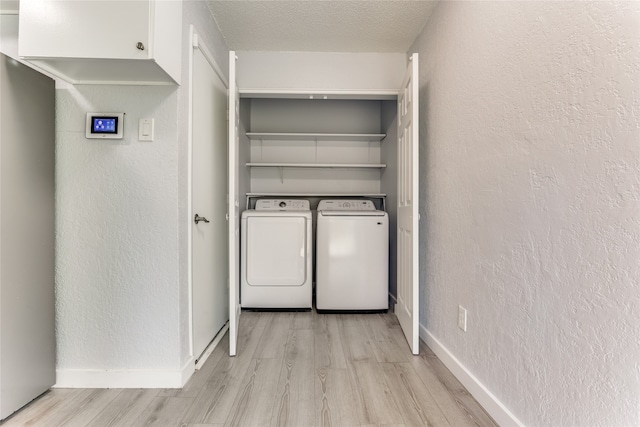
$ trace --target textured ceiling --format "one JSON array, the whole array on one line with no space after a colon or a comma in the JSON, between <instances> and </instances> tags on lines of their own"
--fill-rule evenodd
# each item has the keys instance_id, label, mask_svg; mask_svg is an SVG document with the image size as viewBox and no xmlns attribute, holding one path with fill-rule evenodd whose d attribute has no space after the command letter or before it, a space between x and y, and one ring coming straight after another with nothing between
<instances>
[{"instance_id":1,"label":"textured ceiling","mask_svg":"<svg viewBox=\"0 0 640 427\"><path fill-rule=\"evenodd\" d=\"M361 0L357 1L343 0L307 0L291 1L269 0L206 0L209 8L229 47L234 50L273 51L369 52L406 52L424 26L437 2L433 0Z\"/></svg>"}]
</instances>

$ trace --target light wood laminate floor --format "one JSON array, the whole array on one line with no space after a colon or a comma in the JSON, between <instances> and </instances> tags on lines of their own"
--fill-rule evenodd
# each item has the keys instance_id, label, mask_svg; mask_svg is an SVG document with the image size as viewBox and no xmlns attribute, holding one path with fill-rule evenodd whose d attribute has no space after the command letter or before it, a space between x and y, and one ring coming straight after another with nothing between
<instances>
[{"instance_id":1,"label":"light wood laminate floor","mask_svg":"<svg viewBox=\"0 0 640 427\"><path fill-rule=\"evenodd\" d=\"M53 389L5 421L4 426L293 426L495 426L494 422L428 348L422 343L420 356L412 356L394 314L318 314L314 312L243 312L241 318L238 357L227 357L228 339L224 338L203 366L182 389Z\"/></svg>"}]
</instances>

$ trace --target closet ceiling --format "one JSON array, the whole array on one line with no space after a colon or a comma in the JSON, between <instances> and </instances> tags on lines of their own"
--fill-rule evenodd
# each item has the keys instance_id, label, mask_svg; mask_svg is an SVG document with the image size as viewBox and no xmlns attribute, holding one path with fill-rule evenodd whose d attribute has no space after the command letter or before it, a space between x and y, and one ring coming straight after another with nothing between
<instances>
[{"instance_id":1,"label":"closet ceiling","mask_svg":"<svg viewBox=\"0 0 640 427\"><path fill-rule=\"evenodd\" d=\"M270 0L206 0L209 8L230 49L237 50L268 51L370 52L406 52L425 25L436 4L437 0L357 0L304 0L292 1Z\"/></svg>"}]
</instances>

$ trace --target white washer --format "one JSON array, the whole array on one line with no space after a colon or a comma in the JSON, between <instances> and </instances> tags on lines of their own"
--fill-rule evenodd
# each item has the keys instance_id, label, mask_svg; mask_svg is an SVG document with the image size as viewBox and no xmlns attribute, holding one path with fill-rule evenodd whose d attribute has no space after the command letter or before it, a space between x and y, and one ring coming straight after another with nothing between
<instances>
[{"instance_id":1,"label":"white washer","mask_svg":"<svg viewBox=\"0 0 640 427\"><path fill-rule=\"evenodd\" d=\"M290 309L295 308L312 308L312 215L308 200L258 199L255 209L243 211L241 218L242 241L241 246L241 307L248 308Z\"/></svg>"},{"instance_id":2,"label":"white washer","mask_svg":"<svg viewBox=\"0 0 640 427\"><path fill-rule=\"evenodd\" d=\"M318 204L316 247L316 309L321 310L388 310L388 282L389 230L387 212L377 210L371 200L323 200Z\"/></svg>"}]
</instances>

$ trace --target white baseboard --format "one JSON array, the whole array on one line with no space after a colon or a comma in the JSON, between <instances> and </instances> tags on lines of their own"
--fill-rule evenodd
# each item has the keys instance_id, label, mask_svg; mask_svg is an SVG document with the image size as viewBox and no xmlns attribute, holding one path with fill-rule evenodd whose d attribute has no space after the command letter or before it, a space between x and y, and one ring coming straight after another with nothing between
<instances>
[{"instance_id":1,"label":"white baseboard","mask_svg":"<svg viewBox=\"0 0 640 427\"><path fill-rule=\"evenodd\" d=\"M183 366L181 370L181 382L179 387L163 387L166 388L182 388L196 371L196 366L195 368L196 361L193 355Z\"/></svg>"},{"instance_id":2,"label":"white baseboard","mask_svg":"<svg viewBox=\"0 0 640 427\"><path fill-rule=\"evenodd\" d=\"M56 372L56 383L53 388L182 388L187 381L195 371L195 360L192 358L185 363L182 369L170 370L111 370L77 369L58 369Z\"/></svg>"},{"instance_id":3,"label":"white baseboard","mask_svg":"<svg viewBox=\"0 0 640 427\"><path fill-rule=\"evenodd\" d=\"M516 426L520 427L524 425L472 374L468 371L464 365L441 343L421 324L420 327L420 337L429 347L443 363L464 386L494 420L500 427Z\"/></svg>"}]
</instances>

